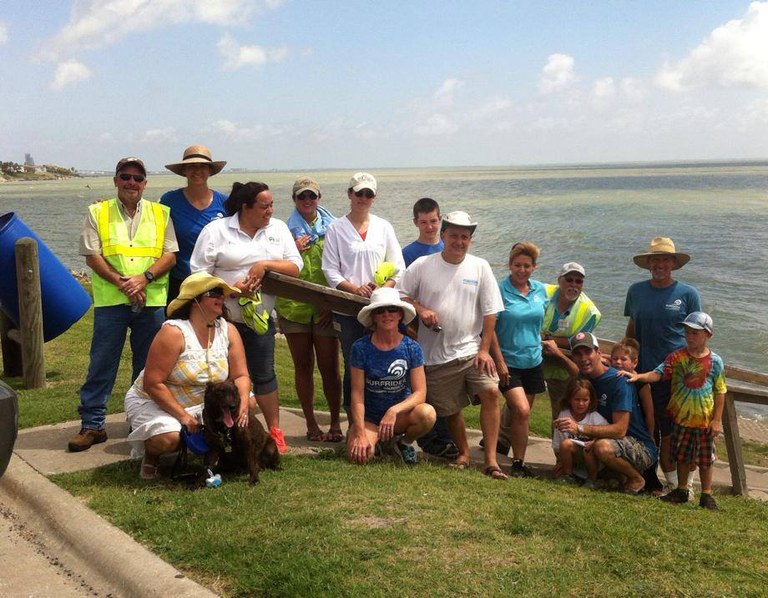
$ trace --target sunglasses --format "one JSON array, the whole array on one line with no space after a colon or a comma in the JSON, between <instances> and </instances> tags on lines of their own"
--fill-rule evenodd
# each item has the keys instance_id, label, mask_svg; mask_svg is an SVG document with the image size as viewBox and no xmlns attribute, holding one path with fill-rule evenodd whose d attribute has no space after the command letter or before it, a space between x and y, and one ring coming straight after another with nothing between
<instances>
[{"instance_id":1,"label":"sunglasses","mask_svg":"<svg viewBox=\"0 0 768 598\"><path fill-rule=\"evenodd\" d=\"M224 290L219 287L216 287L205 292L201 295L202 297L217 298L221 298L225 295Z\"/></svg>"},{"instance_id":2,"label":"sunglasses","mask_svg":"<svg viewBox=\"0 0 768 598\"><path fill-rule=\"evenodd\" d=\"M295 197L299 200L310 200L314 201L318 199L318 195L310 191L305 191Z\"/></svg>"},{"instance_id":3,"label":"sunglasses","mask_svg":"<svg viewBox=\"0 0 768 598\"><path fill-rule=\"evenodd\" d=\"M370 199L374 198L375 194L372 190L368 189L364 189L359 191L355 192L355 196L359 198L366 197L364 198Z\"/></svg>"},{"instance_id":4,"label":"sunglasses","mask_svg":"<svg viewBox=\"0 0 768 598\"><path fill-rule=\"evenodd\" d=\"M401 308L394 306L385 306L376 308L371 312L375 315L380 315L384 313L396 313L401 311Z\"/></svg>"},{"instance_id":5,"label":"sunglasses","mask_svg":"<svg viewBox=\"0 0 768 598\"><path fill-rule=\"evenodd\" d=\"M574 284L580 285L584 283L584 278L579 278L567 277L563 279L568 283L571 284L576 283Z\"/></svg>"},{"instance_id":6,"label":"sunglasses","mask_svg":"<svg viewBox=\"0 0 768 598\"><path fill-rule=\"evenodd\" d=\"M128 182L132 179L136 182L139 183L143 182L146 178L144 175L139 175L126 173L120 173L118 176L120 180Z\"/></svg>"}]
</instances>

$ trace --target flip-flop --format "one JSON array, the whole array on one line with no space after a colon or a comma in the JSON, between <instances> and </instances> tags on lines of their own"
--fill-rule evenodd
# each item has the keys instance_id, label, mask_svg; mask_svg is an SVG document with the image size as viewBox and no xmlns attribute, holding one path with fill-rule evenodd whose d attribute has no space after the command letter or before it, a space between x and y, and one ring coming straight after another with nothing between
<instances>
[{"instance_id":1,"label":"flip-flop","mask_svg":"<svg viewBox=\"0 0 768 598\"><path fill-rule=\"evenodd\" d=\"M629 488L625 486L622 490L623 493L632 496L639 496L643 491L645 487L645 483L643 485L636 489Z\"/></svg>"},{"instance_id":2,"label":"flip-flop","mask_svg":"<svg viewBox=\"0 0 768 598\"><path fill-rule=\"evenodd\" d=\"M319 429L315 432L307 432L306 435L307 440L315 442L325 441L325 434Z\"/></svg>"},{"instance_id":3,"label":"flip-flop","mask_svg":"<svg viewBox=\"0 0 768 598\"><path fill-rule=\"evenodd\" d=\"M335 430L331 429L324 436L323 441L325 442L338 443L344 441L344 435L340 429Z\"/></svg>"},{"instance_id":4,"label":"flip-flop","mask_svg":"<svg viewBox=\"0 0 768 598\"><path fill-rule=\"evenodd\" d=\"M449 463L449 467L460 470L466 469L470 467L470 463L469 461L457 459L457 460L453 461Z\"/></svg>"},{"instance_id":5,"label":"flip-flop","mask_svg":"<svg viewBox=\"0 0 768 598\"><path fill-rule=\"evenodd\" d=\"M158 475L158 465L154 464L147 463L144 456L142 460L140 468L140 479L147 481L151 481L157 479Z\"/></svg>"},{"instance_id":6,"label":"flip-flop","mask_svg":"<svg viewBox=\"0 0 768 598\"><path fill-rule=\"evenodd\" d=\"M508 480L509 476L503 472L501 468L497 466L489 466L485 468L484 473L485 475L490 477L495 480Z\"/></svg>"}]
</instances>

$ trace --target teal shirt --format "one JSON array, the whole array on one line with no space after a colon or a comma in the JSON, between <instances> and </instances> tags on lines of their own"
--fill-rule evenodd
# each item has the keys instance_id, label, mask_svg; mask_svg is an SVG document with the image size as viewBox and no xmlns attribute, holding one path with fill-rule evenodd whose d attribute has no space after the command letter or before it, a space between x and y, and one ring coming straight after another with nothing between
<instances>
[{"instance_id":1,"label":"teal shirt","mask_svg":"<svg viewBox=\"0 0 768 598\"><path fill-rule=\"evenodd\" d=\"M509 276L498 282L505 309L497 315L496 332L504 359L507 366L518 369L529 369L540 365L542 361L541 330L549 300L544 283L529 279L530 289L525 297L512 285Z\"/></svg>"}]
</instances>

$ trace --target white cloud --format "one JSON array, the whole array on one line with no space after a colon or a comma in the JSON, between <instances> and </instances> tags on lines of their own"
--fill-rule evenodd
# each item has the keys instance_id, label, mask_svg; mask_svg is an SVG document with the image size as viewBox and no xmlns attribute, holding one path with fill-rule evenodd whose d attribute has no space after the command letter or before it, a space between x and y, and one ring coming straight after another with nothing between
<instances>
[{"instance_id":1,"label":"white cloud","mask_svg":"<svg viewBox=\"0 0 768 598\"><path fill-rule=\"evenodd\" d=\"M422 136L432 136L451 135L459 130L458 125L449 117L444 114L438 114L431 115L425 122L415 127L415 134Z\"/></svg>"},{"instance_id":2,"label":"white cloud","mask_svg":"<svg viewBox=\"0 0 768 598\"><path fill-rule=\"evenodd\" d=\"M433 99L436 104L442 106L449 106L454 103L455 95L458 90L464 86L464 82L454 78L449 78L443 82L433 95Z\"/></svg>"},{"instance_id":3,"label":"white cloud","mask_svg":"<svg viewBox=\"0 0 768 598\"><path fill-rule=\"evenodd\" d=\"M8 32L8 28L6 23L0 20L0 45L6 44L9 38Z\"/></svg>"},{"instance_id":4,"label":"white cloud","mask_svg":"<svg viewBox=\"0 0 768 598\"><path fill-rule=\"evenodd\" d=\"M557 91L566 87L575 80L574 65L574 61L573 57L563 54L557 53L549 56L540 76L538 87L540 92L545 94Z\"/></svg>"},{"instance_id":5,"label":"white cloud","mask_svg":"<svg viewBox=\"0 0 768 598\"><path fill-rule=\"evenodd\" d=\"M661 88L678 91L696 87L753 88L768 89L768 7L768 2L752 2L743 18L730 21L711 32L708 37L685 58L677 63L666 62L657 74L656 83Z\"/></svg>"},{"instance_id":6,"label":"white cloud","mask_svg":"<svg viewBox=\"0 0 768 598\"><path fill-rule=\"evenodd\" d=\"M223 0L190 2L185 0L80 0L74 3L69 23L55 35L44 43L41 58L53 60L62 53L72 54L83 49L95 49L111 44L130 34L185 23L205 23L223 26L242 24L263 3L258 0ZM281 3L273 1L263 2L266 8L275 8Z\"/></svg>"},{"instance_id":7,"label":"white cloud","mask_svg":"<svg viewBox=\"0 0 768 598\"><path fill-rule=\"evenodd\" d=\"M139 137L139 143L160 144L167 142L173 142L177 140L175 129L171 127L167 127L165 128L149 129L143 132Z\"/></svg>"},{"instance_id":8,"label":"white cloud","mask_svg":"<svg viewBox=\"0 0 768 598\"><path fill-rule=\"evenodd\" d=\"M50 86L53 90L60 90L67 86L86 80L91 77L92 71L82 63L74 59L70 59L58 64L56 70L53 81Z\"/></svg>"},{"instance_id":9,"label":"white cloud","mask_svg":"<svg viewBox=\"0 0 768 598\"><path fill-rule=\"evenodd\" d=\"M236 70L245 66L254 66L258 67L269 62L282 62L287 57L288 51L286 47L268 49L258 45L239 45L235 39L229 34L224 34L217 44L217 47L220 53L224 58L224 62L223 66L224 70Z\"/></svg>"}]
</instances>

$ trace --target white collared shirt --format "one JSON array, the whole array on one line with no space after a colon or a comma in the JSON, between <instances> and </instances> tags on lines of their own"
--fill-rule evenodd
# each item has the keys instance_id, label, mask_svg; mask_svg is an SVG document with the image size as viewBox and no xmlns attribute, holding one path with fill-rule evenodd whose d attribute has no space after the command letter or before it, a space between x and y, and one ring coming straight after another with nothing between
<instances>
[{"instance_id":1,"label":"white collared shirt","mask_svg":"<svg viewBox=\"0 0 768 598\"><path fill-rule=\"evenodd\" d=\"M230 217L213 221L204 227L197 240L190 260L191 272L205 271L224 280L231 285L246 278L249 270L256 262L264 260L286 260L296 265L299 271L304 265L292 235L284 222L278 219L272 218L267 226L259 229L252 238L240 228L238 213ZM241 322L240 309L236 299L226 298L226 304L233 321ZM271 313L276 299L273 295L263 294L264 307Z\"/></svg>"}]
</instances>

